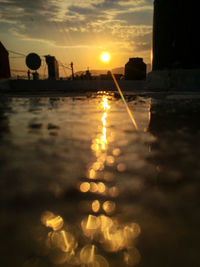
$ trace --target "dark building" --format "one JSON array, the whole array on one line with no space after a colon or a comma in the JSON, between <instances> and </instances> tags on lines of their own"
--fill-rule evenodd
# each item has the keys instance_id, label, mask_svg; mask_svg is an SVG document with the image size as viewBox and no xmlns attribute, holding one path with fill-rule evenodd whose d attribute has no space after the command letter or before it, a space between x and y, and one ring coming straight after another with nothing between
<instances>
[{"instance_id":1,"label":"dark building","mask_svg":"<svg viewBox=\"0 0 200 267\"><path fill-rule=\"evenodd\" d=\"M194 0L189 1L187 0L154 0L154 11L153 34L153 70L187 69L191 69L200 68L200 61L199 36L199 14L198 1Z\"/></svg>"},{"instance_id":2,"label":"dark building","mask_svg":"<svg viewBox=\"0 0 200 267\"><path fill-rule=\"evenodd\" d=\"M109 72L108 70L107 74L101 74L100 76L100 80L113 80L113 78L110 70ZM117 74L113 73L114 76L116 80L120 80L121 79L123 75L121 74Z\"/></svg>"},{"instance_id":3,"label":"dark building","mask_svg":"<svg viewBox=\"0 0 200 267\"><path fill-rule=\"evenodd\" d=\"M122 74L114 74L116 73L112 74L115 76L116 80L121 80L123 76Z\"/></svg>"},{"instance_id":4,"label":"dark building","mask_svg":"<svg viewBox=\"0 0 200 267\"><path fill-rule=\"evenodd\" d=\"M142 58L130 58L128 63L126 63L125 68L125 79L128 80L145 80L146 78L146 64L144 63Z\"/></svg>"},{"instance_id":5,"label":"dark building","mask_svg":"<svg viewBox=\"0 0 200 267\"><path fill-rule=\"evenodd\" d=\"M0 43L0 79L3 78L10 78L11 74L10 73L9 56L9 53L8 52L1 42Z\"/></svg>"},{"instance_id":6,"label":"dark building","mask_svg":"<svg viewBox=\"0 0 200 267\"><path fill-rule=\"evenodd\" d=\"M100 77L101 80L112 80L112 76L110 71L108 71L107 74L101 74Z\"/></svg>"},{"instance_id":7,"label":"dark building","mask_svg":"<svg viewBox=\"0 0 200 267\"><path fill-rule=\"evenodd\" d=\"M59 66L57 61L55 57L53 56L47 55L46 57L45 55L46 62L48 66L48 79L59 79Z\"/></svg>"},{"instance_id":8,"label":"dark building","mask_svg":"<svg viewBox=\"0 0 200 267\"><path fill-rule=\"evenodd\" d=\"M85 74L85 79L87 80L91 80L92 78L91 72L88 70L90 69L88 69Z\"/></svg>"}]
</instances>

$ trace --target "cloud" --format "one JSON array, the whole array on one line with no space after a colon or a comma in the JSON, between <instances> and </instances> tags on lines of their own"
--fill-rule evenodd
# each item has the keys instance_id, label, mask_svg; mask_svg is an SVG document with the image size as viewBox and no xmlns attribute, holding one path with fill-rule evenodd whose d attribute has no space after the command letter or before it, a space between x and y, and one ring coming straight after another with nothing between
<instances>
[{"instance_id":1,"label":"cloud","mask_svg":"<svg viewBox=\"0 0 200 267\"><path fill-rule=\"evenodd\" d=\"M2 0L0 3L0 24L12 34L27 40L34 40L51 43L52 45L71 47L108 45L117 46L119 50L123 45L125 50L130 51L134 49L138 51L144 51L150 49L152 25L152 4L153 0L78 0L36 0L32 1L22 0Z\"/></svg>"},{"instance_id":2,"label":"cloud","mask_svg":"<svg viewBox=\"0 0 200 267\"><path fill-rule=\"evenodd\" d=\"M152 25L153 16L152 15L152 11L150 10L139 10L141 11L125 12L121 13L116 15L114 19L122 21L130 25Z\"/></svg>"}]
</instances>

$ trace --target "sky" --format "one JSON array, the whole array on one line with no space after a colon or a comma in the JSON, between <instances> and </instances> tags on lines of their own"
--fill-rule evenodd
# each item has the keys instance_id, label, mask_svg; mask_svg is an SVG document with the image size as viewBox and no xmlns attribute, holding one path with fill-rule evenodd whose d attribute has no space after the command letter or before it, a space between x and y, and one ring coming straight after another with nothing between
<instances>
[{"instance_id":1,"label":"sky","mask_svg":"<svg viewBox=\"0 0 200 267\"><path fill-rule=\"evenodd\" d=\"M150 59L152 39L153 0L31 0L0 0L0 40L8 50L16 51L26 55L32 52L38 53L41 57L48 54L55 56L58 61L68 66L73 61L75 71L90 69L104 69L120 67L124 66L130 57L143 57L145 63L150 63ZM10 61L11 69L27 69L24 58L17 59L15 55L10 53ZM99 60L100 54L104 51L110 52L111 59L107 66Z\"/></svg>"}]
</instances>

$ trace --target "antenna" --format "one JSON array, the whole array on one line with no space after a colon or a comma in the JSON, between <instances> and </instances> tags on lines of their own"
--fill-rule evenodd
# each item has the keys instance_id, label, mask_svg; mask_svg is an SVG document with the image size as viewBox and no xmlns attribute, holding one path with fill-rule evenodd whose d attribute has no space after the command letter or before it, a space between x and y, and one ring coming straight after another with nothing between
<instances>
[{"instance_id":1,"label":"antenna","mask_svg":"<svg viewBox=\"0 0 200 267\"><path fill-rule=\"evenodd\" d=\"M72 80L74 80L74 75L73 62L71 62L70 66L71 64L72 76Z\"/></svg>"}]
</instances>

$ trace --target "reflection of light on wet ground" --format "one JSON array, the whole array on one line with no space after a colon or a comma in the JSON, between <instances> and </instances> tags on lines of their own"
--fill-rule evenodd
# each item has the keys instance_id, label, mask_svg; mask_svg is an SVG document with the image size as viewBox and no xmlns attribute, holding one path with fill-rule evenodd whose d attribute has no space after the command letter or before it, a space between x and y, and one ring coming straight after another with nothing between
<instances>
[{"instance_id":1,"label":"reflection of light on wet ground","mask_svg":"<svg viewBox=\"0 0 200 267\"><path fill-rule=\"evenodd\" d=\"M109 110L110 109L110 105L108 104L108 100L107 96L103 96L102 101L103 102L101 102L104 109L105 110Z\"/></svg>"},{"instance_id":2,"label":"reflection of light on wet ground","mask_svg":"<svg viewBox=\"0 0 200 267\"><path fill-rule=\"evenodd\" d=\"M120 172L126 171L126 166L123 162L116 164L116 160L122 152L118 147L112 149L111 153L108 152L109 146L109 141L114 141L114 135L107 129L108 125L107 121L109 118L109 113L111 110L111 106L106 95L102 97L101 105L103 108L103 113L101 117L101 124L98 128L102 130L102 133L97 135L92 141L91 149L95 155L96 159L90 166L88 170L88 179L95 179L95 182L90 182L86 181L81 183L80 187L80 191L84 193L89 192L96 195L97 199L91 201L90 208L91 212L88 216L83 218L81 223L81 227L84 235L89 238L94 242L98 242L105 251L112 252L123 251L121 250L127 249L124 253L124 263L133 266L140 261L140 254L133 249L130 252L130 248L134 248L134 241L140 233L140 228L138 224L134 223L124 224L120 224L114 215L117 207L114 199L118 197L119 191L117 185L113 184L115 177L114 172L108 171L106 169L107 167L111 168L115 168ZM90 246L88 249L92 255L93 260L95 259L94 252ZM105 259L101 258L102 261L105 266ZM98 195L102 197L98 199ZM112 199L105 199L108 197ZM106 260L107 265L108 267L108 262ZM105 213L105 215L100 213ZM92 266L97 266L93 264Z\"/></svg>"},{"instance_id":3,"label":"reflection of light on wet ground","mask_svg":"<svg viewBox=\"0 0 200 267\"><path fill-rule=\"evenodd\" d=\"M30 181L40 184L45 194L38 194L46 201L43 206L43 210L51 210L55 212L44 212L41 217L41 235L37 234L38 249L40 253L34 264L34 259L26 261L26 265L45 266L42 262L45 257L47 267L61 265L66 266L105 267L113 264L113 258L120 260L120 267L126 265L134 265L141 259L135 248L139 232L131 222L136 220L135 216L123 218L120 205L126 205L122 199L124 190L120 183L127 185L132 180L131 186L125 187L132 190L134 186L141 189L141 184L139 180L135 180L136 175L129 180L131 163L127 160L126 155L129 150L128 144L131 144L131 158L135 163L135 159L143 166L137 150L138 132L136 132L119 100L113 98L108 94L103 94L94 98L82 98L78 100L64 99L57 100L57 110L53 109L47 110L46 115L40 116L36 114L27 121L28 129L27 145L30 158L34 165L35 159L31 157L37 151L44 156L44 161L36 162L34 166L40 165L42 171L48 165L47 172L44 179L35 180L37 167L31 169L32 177ZM16 128L16 123L12 121L11 126ZM30 143L34 140L36 147ZM31 131L29 120L31 121ZM19 134L18 131L11 130ZM27 115L29 119L31 114Z\"/></svg>"},{"instance_id":4,"label":"reflection of light on wet ground","mask_svg":"<svg viewBox=\"0 0 200 267\"><path fill-rule=\"evenodd\" d=\"M126 165L123 163L119 163L117 166L117 170L120 172L122 172L126 170Z\"/></svg>"},{"instance_id":5,"label":"reflection of light on wet ground","mask_svg":"<svg viewBox=\"0 0 200 267\"><path fill-rule=\"evenodd\" d=\"M46 212L42 215L41 219L42 223L47 227L51 227L54 231L61 229L63 225L63 219L59 216L54 215L52 212Z\"/></svg>"},{"instance_id":6,"label":"reflection of light on wet ground","mask_svg":"<svg viewBox=\"0 0 200 267\"><path fill-rule=\"evenodd\" d=\"M126 252L125 250L124 255L124 261L127 265L131 266L135 266L136 265L140 262L141 258L140 254L137 248L131 248L131 249Z\"/></svg>"},{"instance_id":7,"label":"reflection of light on wet ground","mask_svg":"<svg viewBox=\"0 0 200 267\"><path fill-rule=\"evenodd\" d=\"M103 210L108 214L112 214L115 210L116 206L114 202L112 201L107 201L103 203Z\"/></svg>"},{"instance_id":8,"label":"reflection of light on wet ground","mask_svg":"<svg viewBox=\"0 0 200 267\"><path fill-rule=\"evenodd\" d=\"M92 211L96 213L100 210L100 204L99 200L96 200L92 202Z\"/></svg>"},{"instance_id":9,"label":"reflection of light on wet ground","mask_svg":"<svg viewBox=\"0 0 200 267\"><path fill-rule=\"evenodd\" d=\"M166 104L166 98L151 107L151 122L147 132L143 132L149 123L148 108L148 98L130 96L126 99L133 110L139 131L135 131L120 100L102 92L101 96L73 98L69 97L54 99L54 106L49 98L41 98L36 101L32 98L2 99L3 106L0 106L0 122L1 202L3 209L3 217L0 221L1 231L1 266L45 267L49 266L114 267L134 266L141 260L141 266L170 266L177 265L184 266L199 265L199 237L198 233L199 221L198 205L199 195L199 128L198 124L200 104L177 99L175 102ZM105 146L95 140L103 137L103 127L106 127L106 141ZM101 103L105 95L110 109L105 109ZM99 182L105 185L105 192L98 191ZM139 234L141 230L137 225L142 226L142 238ZM108 160L109 155L114 158L113 162ZM112 213L107 213L112 206L114 207ZM86 264L85 255L89 258ZM47 210L52 212L40 213Z\"/></svg>"},{"instance_id":10,"label":"reflection of light on wet ground","mask_svg":"<svg viewBox=\"0 0 200 267\"><path fill-rule=\"evenodd\" d=\"M78 185L79 191L85 196L89 196L88 200L80 203L80 207L87 211L87 215L80 219L81 233L79 226L73 226L78 229L71 233L70 228L65 223L62 217L51 212L44 212L41 217L41 221L49 230L44 241L49 251L49 260L54 264L64 264L64 263L81 266L93 267L109 267L109 262L104 256L104 252L121 252L124 264L132 266L140 262L140 255L138 251L135 247L135 241L140 233L140 226L136 223L123 223L119 221L115 215L117 207L115 200L119 195L119 189L115 181L115 173L112 171L114 167L119 173L124 171L127 167L124 163L117 160L121 153L120 148L116 147L109 150L109 140L114 140L114 137L108 129L108 125L107 120L109 119L108 112L112 111L107 97L103 95L101 105L103 112L100 122L99 129L102 133L98 133L96 138L93 138L91 149L94 155L94 161L89 165L86 177ZM95 199L91 198L91 194L95 196Z\"/></svg>"},{"instance_id":11,"label":"reflection of light on wet ground","mask_svg":"<svg viewBox=\"0 0 200 267\"><path fill-rule=\"evenodd\" d=\"M89 191L90 189L90 184L88 182L84 182L82 183L81 183L80 187L80 191L84 193Z\"/></svg>"},{"instance_id":12,"label":"reflection of light on wet ground","mask_svg":"<svg viewBox=\"0 0 200 267\"><path fill-rule=\"evenodd\" d=\"M91 238L96 241L98 241L102 244L103 248L107 251L120 251L126 248L126 249L130 248L134 246L134 240L140 235L140 231L141 231L139 226L137 223L121 224L115 219L104 215L96 216L90 214L90 215L82 220L81 226L83 231L86 236ZM110 206L111 206L115 203L106 203Z\"/></svg>"},{"instance_id":13,"label":"reflection of light on wet ground","mask_svg":"<svg viewBox=\"0 0 200 267\"><path fill-rule=\"evenodd\" d=\"M116 186L112 186L114 187L109 188L109 195L114 198L118 196L119 194L119 190Z\"/></svg>"}]
</instances>

